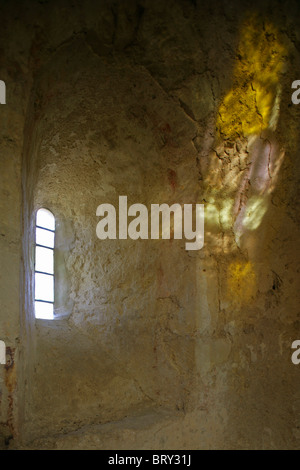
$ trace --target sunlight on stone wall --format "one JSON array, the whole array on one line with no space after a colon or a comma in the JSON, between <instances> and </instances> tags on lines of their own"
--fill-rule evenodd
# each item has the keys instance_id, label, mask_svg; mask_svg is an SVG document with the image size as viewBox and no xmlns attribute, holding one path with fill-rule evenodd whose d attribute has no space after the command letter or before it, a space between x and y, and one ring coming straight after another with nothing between
<instances>
[{"instance_id":1,"label":"sunlight on stone wall","mask_svg":"<svg viewBox=\"0 0 300 470\"><path fill-rule=\"evenodd\" d=\"M220 102L215 123L215 136L202 171L204 187L203 198L205 205L205 234L207 250L215 257L226 255L228 259L223 266L217 263L218 279L224 274L226 281L220 288L220 281L214 280L216 292L223 292L223 306L227 306L231 312L250 306L256 298L259 287L259 267L254 255L261 240L260 228L270 207L270 201L278 180L279 173L285 154L285 149L281 147L275 134L280 113L281 87L281 74L284 70L287 51L275 26L263 17L252 14L242 23L235 58L232 75L232 85Z\"/></svg>"},{"instance_id":2,"label":"sunlight on stone wall","mask_svg":"<svg viewBox=\"0 0 300 470\"><path fill-rule=\"evenodd\" d=\"M227 279L228 287L227 293L237 302L241 305L245 304L250 302L252 298L256 291L256 275L253 266L251 262L233 261L228 267L228 275Z\"/></svg>"},{"instance_id":3,"label":"sunlight on stone wall","mask_svg":"<svg viewBox=\"0 0 300 470\"><path fill-rule=\"evenodd\" d=\"M279 43L277 30L273 25L252 15L245 23L242 29L240 43L237 54L237 60L234 72L234 85L224 98L220 106L217 127L220 135L226 138L233 138L237 136L257 134L269 127L271 118L273 124L274 118L272 114L277 95L280 97L279 76L282 69L286 52L284 46Z\"/></svg>"},{"instance_id":4,"label":"sunlight on stone wall","mask_svg":"<svg viewBox=\"0 0 300 470\"><path fill-rule=\"evenodd\" d=\"M211 242L219 252L229 249L236 243L240 248L241 238L244 234L259 228L268 209L270 196L274 191L279 171L286 151L279 146L274 132L276 128L280 110L280 98L281 94L280 75L284 69L287 52L285 46L281 43L277 29L269 22L253 14L248 16L242 25L233 74L232 87L220 102L216 124L217 135L209 157L207 168L204 173L204 181L205 189L203 197L206 209L206 240ZM221 230L222 241L216 239ZM233 233L235 239L230 243Z\"/></svg>"}]
</instances>

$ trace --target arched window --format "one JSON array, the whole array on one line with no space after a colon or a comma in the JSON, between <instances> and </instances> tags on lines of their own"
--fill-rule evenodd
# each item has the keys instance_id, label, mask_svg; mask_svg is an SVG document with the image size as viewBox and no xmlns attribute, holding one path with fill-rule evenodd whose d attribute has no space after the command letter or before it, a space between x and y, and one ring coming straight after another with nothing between
<instances>
[{"instance_id":1,"label":"arched window","mask_svg":"<svg viewBox=\"0 0 300 470\"><path fill-rule=\"evenodd\" d=\"M49 210L42 208L37 211L36 218L36 231L35 254L35 317L42 319L54 319L54 250L55 228L55 220L54 216Z\"/></svg>"}]
</instances>

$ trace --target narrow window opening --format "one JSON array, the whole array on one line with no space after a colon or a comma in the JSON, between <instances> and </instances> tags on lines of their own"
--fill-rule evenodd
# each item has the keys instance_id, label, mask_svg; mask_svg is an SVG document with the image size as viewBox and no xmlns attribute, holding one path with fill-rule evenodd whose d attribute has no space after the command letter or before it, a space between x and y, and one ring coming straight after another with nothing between
<instances>
[{"instance_id":1,"label":"narrow window opening","mask_svg":"<svg viewBox=\"0 0 300 470\"><path fill-rule=\"evenodd\" d=\"M35 243L35 317L41 319L54 319L54 251L55 229L55 220L54 216L49 210L42 208L37 211L36 218Z\"/></svg>"}]
</instances>

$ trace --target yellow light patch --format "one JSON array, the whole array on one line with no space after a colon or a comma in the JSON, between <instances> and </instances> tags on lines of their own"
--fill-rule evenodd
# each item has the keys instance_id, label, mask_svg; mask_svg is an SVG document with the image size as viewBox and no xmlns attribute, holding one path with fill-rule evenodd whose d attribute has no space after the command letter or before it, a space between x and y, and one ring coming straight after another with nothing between
<instances>
[{"instance_id":1,"label":"yellow light patch","mask_svg":"<svg viewBox=\"0 0 300 470\"><path fill-rule=\"evenodd\" d=\"M267 203L266 198L260 197L258 196L254 196L247 201L245 216L243 220L243 227L249 230L254 230L258 228L267 210Z\"/></svg>"},{"instance_id":2,"label":"yellow light patch","mask_svg":"<svg viewBox=\"0 0 300 470\"><path fill-rule=\"evenodd\" d=\"M239 58L234 69L233 79L234 85L224 98L219 107L219 115L217 121L217 128L220 135L225 138L233 138L243 135L248 136L254 134L258 134L264 129L268 128L273 108L279 88L279 75L282 69L285 53L285 47L278 42L278 32L272 24L266 23L253 15L244 24L241 35L238 53Z\"/></svg>"},{"instance_id":3,"label":"yellow light patch","mask_svg":"<svg viewBox=\"0 0 300 470\"><path fill-rule=\"evenodd\" d=\"M230 300L235 302L239 304L245 304L250 302L251 298L255 295L256 289L256 275L252 263L250 262L235 261L230 264L228 268L227 281L227 295Z\"/></svg>"}]
</instances>

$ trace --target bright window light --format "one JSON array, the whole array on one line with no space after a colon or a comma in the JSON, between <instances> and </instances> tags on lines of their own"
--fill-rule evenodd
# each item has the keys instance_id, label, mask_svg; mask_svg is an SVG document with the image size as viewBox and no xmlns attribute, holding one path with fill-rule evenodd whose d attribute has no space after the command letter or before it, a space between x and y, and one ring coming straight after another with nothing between
<instances>
[{"instance_id":1,"label":"bright window light","mask_svg":"<svg viewBox=\"0 0 300 470\"><path fill-rule=\"evenodd\" d=\"M35 298L36 302L38 300L48 302L54 302L54 296L53 289L54 285L53 280L54 276L53 275L43 274L36 272L35 275Z\"/></svg>"},{"instance_id":2,"label":"bright window light","mask_svg":"<svg viewBox=\"0 0 300 470\"><path fill-rule=\"evenodd\" d=\"M36 225L42 228L47 229L54 231L55 231L55 219L53 215L49 210L45 209L40 209L37 211L36 224Z\"/></svg>"},{"instance_id":3,"label":"bright window light","mask_svg":"<svg viewBox=\"0 0 300 470\"><path fill-rule=\"evenodd\" d=\"M37 227L36 230L36 244L51 248L54 248L54 232L53 232L49 230L45 230Z\"/></svg>"},{"instance_id":4,"label":"bright window light","mask_svg":"<svg viewBox=\"0 0 300 470\"><path fill-rule=\"evenodd\" d=\"M35 264L35 317L41 319L54 319L54 249L55 227L55 219L52 213L48 210L43 208L37 211L36 222Z\"/></svg>"},{"instance_id":5,"label":"bright window light","mask_svg":"<svg viewBox=\"0 0 300 470\"><path fill-rule=\"evenodd\" d=\"M53 303L47 303L43 302L35 301L35 314L36 318L43 319L53 319L54 317L53 307Z\"/></svg>"},{"instance_id":6,"label":"bright window light","mask_svg":"<svg viewBox=\"0 0 300 470\"><path fill-rule=\"evenodd\" d=\"M36 245L36 259L35 270L41 272L48 274L54 274L53 270L54 266L53 253L53 249L40 246Z\"/></svg>"}]
</instances>

